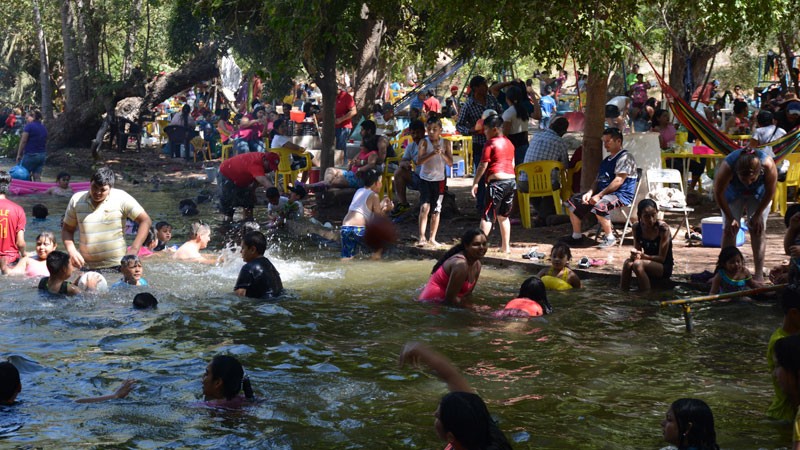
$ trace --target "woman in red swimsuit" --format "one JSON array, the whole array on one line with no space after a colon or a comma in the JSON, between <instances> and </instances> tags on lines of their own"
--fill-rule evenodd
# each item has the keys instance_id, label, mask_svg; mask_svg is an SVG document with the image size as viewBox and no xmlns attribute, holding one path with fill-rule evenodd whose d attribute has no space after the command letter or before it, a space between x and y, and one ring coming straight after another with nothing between
<instances>
[{"instance_id":1,"label":"woman in red swimsuit","mask_svg":"<svg viewBox=\"0 0 800 450\"><path fill-rule=\"evenodd\" d=\"M488 245L486 236L480 229L476 228L467 231L462 237L460 243L453 247L440 258L434 266L429 280L419 297L419 301L441 302L456 306L468 306L466 298L472 293L479 277L481 269L481 261L487 250Z\"/></svg>"}]
</instances>

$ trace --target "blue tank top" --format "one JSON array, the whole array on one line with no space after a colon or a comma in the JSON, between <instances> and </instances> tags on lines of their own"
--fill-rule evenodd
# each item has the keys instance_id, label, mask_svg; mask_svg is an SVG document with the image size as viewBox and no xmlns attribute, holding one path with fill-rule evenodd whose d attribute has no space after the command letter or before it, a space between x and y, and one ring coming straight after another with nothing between
<instances>
[{"instance_id":1,"label":"blue tank top","mask_svg":"<svg viewBox=\"0 0 800 450\"><path fill-rule=\"evenodd\" d=\"M731 181L727 187L725 193L726 201L731 202L740 197L745 196L755 197L759 201L764 195L766 190L764 178L765 178L763 170L755 182L749 185L744 185L736 173L736 165L738 160L741 156L743 150L741 149L733 152L727 156L724 160L732 170L733 174ZM763 166L765 160L769 157L766 153L760 150L756 150L756 154Z\"/></svg>"},{"instance_id":2,"label":"blue tank top","mask_svg":"<svg viewBox=\"0 0 800 450\"><path fill-rule=\"evenodd\" d=\"M617 163L623 156L628 154L627 150L623 149L613 157L608 157L602 160L598 173L597 182L598 192L607 187L616 176L616 169ZM632 203L635 191L637 179L636 167L634 163L628 172L627 176L620 187L613 194L617 196L624 205L629 205Z\"/></svg>"}]
</instances>

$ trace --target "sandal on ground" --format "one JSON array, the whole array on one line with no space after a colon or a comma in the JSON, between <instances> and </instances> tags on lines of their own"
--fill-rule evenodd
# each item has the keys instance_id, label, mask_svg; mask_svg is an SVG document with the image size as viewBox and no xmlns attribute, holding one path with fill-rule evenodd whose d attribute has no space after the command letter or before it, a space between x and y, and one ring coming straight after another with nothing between
<instances>
[{"instance_id":1,"label":"sandal on ground","mask_svg":"<svg viewBox=\"0 0 800 450\"><path fill-rule=\"evenodd\" d=\"M591 266L591 262L589 258L585 256L580 259L578 263L578 267L583 269L587 269Z\"/></svg>"}]
</instances>

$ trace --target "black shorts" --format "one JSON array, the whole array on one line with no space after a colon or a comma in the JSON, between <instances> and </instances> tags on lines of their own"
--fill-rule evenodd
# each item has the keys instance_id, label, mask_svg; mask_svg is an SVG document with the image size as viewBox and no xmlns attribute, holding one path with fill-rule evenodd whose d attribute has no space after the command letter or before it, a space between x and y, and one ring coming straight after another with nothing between
<instances>
[{"instance_id":1,"label":"black shorts","mask_svg":"<svg viewBox=\"0 0 800 450\"><path fill-rule=\"evenodd\" d=\"M229 216L233 215L235 207L241 207L247 209L254 209L256 201L255 190L252 186L244 187L239 187L232 181L220 173L218 175L218 182L220 190L220 212Z\"/></svg>"},{"instance_id":2,"label":"black shorts","mask_svg":"<svg viewBox=\"0 0 800 450\"><path fill-rule=\"evenodd\" d=\"M483 215L483 220L493 222L497 216L508 216L513 204L516 188L516 183L515 179L508 179L504 180L493 180L488 183L486 194L486 204Z\"/></svg>"},{"instance_id":3,"label":"black shorts","mask_svg":"<svg viewBox=\"0 0 800 450\"><path fill-rule=\"evenodd\" d=\"M290 165L292 170L296 170L307 167L307 160L305 156L302 156L293 154L292 155L291 154L292 160Z\"/></svg>"},{"instance_id":4,"label":"black shorts","mask_svg":"<svg viewBox=\"0 0 800 450\"><path fill-rule=\"evenodd\" d=\"M436 181L428 181L421 179L419 181L420 205L427 204L433 204L432 212L437 213L441 212L442 201L444 196L446 185L446 180Z\"/></svg>"}]
</instances>

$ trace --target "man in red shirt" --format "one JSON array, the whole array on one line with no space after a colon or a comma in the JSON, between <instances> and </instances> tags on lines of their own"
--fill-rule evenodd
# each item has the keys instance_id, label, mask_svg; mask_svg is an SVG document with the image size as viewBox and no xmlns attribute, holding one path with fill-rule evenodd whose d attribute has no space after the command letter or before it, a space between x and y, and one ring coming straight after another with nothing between
<instances>
[{"instance_id":1,"label":"man in red shirt","mask_svg":"<svg viewBox=\"0 0 800 450\"><path fill-rule=\"evenodd\" d=\"M277 170L279 161L279 155L272 153L251 152L237 155L224 161L220 166L218 177L218 183L220 190L220 211L225 214L227 220L233 220L234 207L243 207L243 220L252 220L256 197L254 193L259 184L266 189L273 186L272 182L266 177L267 173Z\"/></svg>"},{"instance_id":2,"label":"man in red shirt","mask_svg":"<svg viewBox=\"0 0 800 450\"><path fill-rule=\"evenodd\" d=\"M353 128L352 119L357 114L356 106L353 97L346 91L345 87L340 84L335 107L335 121L336 143L336 149L346 151L347 141Z\"/></svg>"},{"instance_id":3,"label":"man in red shirt","mask_svg":"<svg viewBox=\"0 0 800 450\"><path fill-rule=\"evenodd\" d=\"M22 207L6 198L11 181L11 177L7 171L0 171L0 267L17 262L20 258L25 256L25 243L24 232L26 225L26 218L25 213Z\"/></svg>"},{"instance_id":4,"label":"man in red shirt","mask_svg":"<svg viewBox=\"0 0 800 450\"><path fill-rule=\"evenodd\" d=\"M441 113L441 105L439 101L435 96L434 90L427 90L427 98L423 102L423 111L427 114L434 111L437 115Z\"/></svg>"},{"instance_id":5,"label":"man in red shirt","mask_svg":"<svg viewBox=\"0 0 800 450\"><path fill-rule=\"evenodd\" d=\"M483 130L487 140L484 146L481 161L477 168L472 188L472 196L476 197L478 190L478 185L485 172L487 186L485 207L480 225L481 229L487 237L491 231L493 222L497 220L500 229L501 239L501 252L510 254L510 222L508 216L513 204L516 185L514 166L514 158L515 148L509 139L502 135L503 118L493 110L487 110L484 114Z\"/></svg>"}]
</instances>

